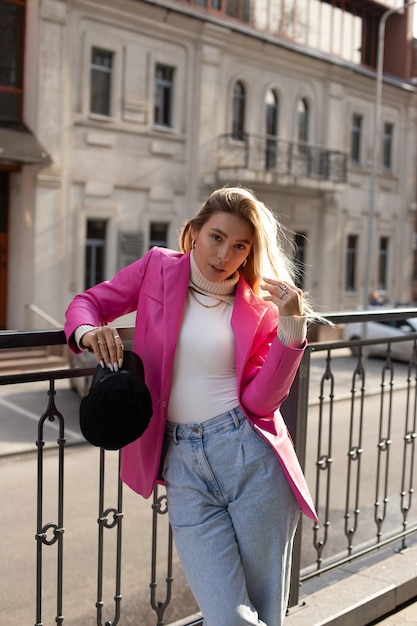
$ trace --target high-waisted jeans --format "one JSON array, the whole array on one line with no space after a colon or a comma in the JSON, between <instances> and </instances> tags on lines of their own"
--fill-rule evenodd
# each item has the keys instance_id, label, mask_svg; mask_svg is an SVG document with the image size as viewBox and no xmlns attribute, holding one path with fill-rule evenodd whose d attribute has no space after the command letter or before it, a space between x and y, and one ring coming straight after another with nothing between
<instances>
[{"instance_id":1,"label":"high-waisted jeans","mask_svg":"<svg viewBox=\"0 0 417 626\"><path fill-rule=\"evenodd\" d=\"M176 547L186 576L204 618L204 626L242 626L246 625L281 626L285 615L288 598L292 544L299 516L299 508L272 448L254 429L241 410L238 408L201 423L191 424L167 423L163 475L166 482L169 517L173 530Z\"/></svg>"}]
</instances>

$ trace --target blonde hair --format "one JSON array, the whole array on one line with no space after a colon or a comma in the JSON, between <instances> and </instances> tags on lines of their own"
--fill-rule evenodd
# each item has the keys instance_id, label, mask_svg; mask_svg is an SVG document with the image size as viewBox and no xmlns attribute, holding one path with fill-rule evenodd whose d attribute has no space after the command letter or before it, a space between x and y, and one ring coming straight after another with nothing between
<instances>
[{"instance_id":1,"label":"blonde hair","mask_svg":"<svg viewBox=\"0 0 417 626\"><path fill-rule=\"evenodd\" d=\"M224 212L238 216L251 226L254 236L253 245L245 266L239 270L255 293L259 293L259 285L262 281L262 276L268 276L293 283L293 266L283 251L283 241L279 241L279 235L283 234L277 220L273 214L263 203L259 201L251 191L242 187L224 187L213 192L196 215L184 225L180 233L179 242L182 252L188 252L192 248L191 230L199 231L215 212Z\"/></svg>"},{"instance_id":2,"label":"blonde hair","mask_svg":"<svg viewBox=\"0 0 417 626\"><path fill-rule=\"evenodd\" d=\"M239 271L257 295L261 295L260 285L264 276L276 279L294 285L297 272L294 263L285 252L285 245L291 243L284 229L272 211L262 202L258 200L252 191L243 187L224 187L214 191L209 197L195 216L184 224L179 235L179 243L181 251L185 253L192 249L192 230L199 231L204 224L217 212L224 212L238 216L250 225L254 235L253 244L246 263L240 267ZM305 309L309 317L316 317L313 313L311 306L305 298Z\"/></svg>"}]
</instances>

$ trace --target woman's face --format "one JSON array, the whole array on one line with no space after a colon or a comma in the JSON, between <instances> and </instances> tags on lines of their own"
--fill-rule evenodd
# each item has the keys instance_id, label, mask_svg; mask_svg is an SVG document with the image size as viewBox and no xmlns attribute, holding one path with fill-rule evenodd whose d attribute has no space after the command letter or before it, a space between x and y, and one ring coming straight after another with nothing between
<instances>
[{"instance_id":1,"label":"woman's face","mask_svg":"<svg viewBox=\"0 0 417 626\"><path fill-rule=\"evenodd\" d=\"M199 231L191 231L192 238L195 242L194 257L198 267L208 281L219 282L228 278L239 268L249 254L253 243L253 229L249 223L235 215L222 212L215 212Z\"/></svg>"}]
</instances>

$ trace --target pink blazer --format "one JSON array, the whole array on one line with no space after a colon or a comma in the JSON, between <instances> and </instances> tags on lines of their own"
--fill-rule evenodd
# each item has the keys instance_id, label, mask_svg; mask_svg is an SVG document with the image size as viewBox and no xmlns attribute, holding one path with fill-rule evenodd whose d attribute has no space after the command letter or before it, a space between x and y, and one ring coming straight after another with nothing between
<instances>
[{"instance_id":1,"label":"pink blazer","mask_svg":"<svg viewBox=\"0 0 417 626\"><path fill-rule=\"evenodd\" d=\"M153 248L141 259L118 272L112 280L102 283L75 297L67 309L65 331L71 350L78 351L71 337L80 324L104 325L127 313L137 311L133 348L141 357L144 364L146 381L152 397L154 413L148 428L141 438L124 448L122 452L121 478L132 489L146 498L150 496L157 480L170 392L175 351L188 289L190 273L189 255L161 248ZM277 339L278 310L254 294L242 276L238 282L231 324L236 340L236 367L240 406L257 431L268 441L275 451L302 511L313 519L317 519L313 502L285 424L278 409L287 396L304 351L284 346Z\"/></svg>"}]
</instances>

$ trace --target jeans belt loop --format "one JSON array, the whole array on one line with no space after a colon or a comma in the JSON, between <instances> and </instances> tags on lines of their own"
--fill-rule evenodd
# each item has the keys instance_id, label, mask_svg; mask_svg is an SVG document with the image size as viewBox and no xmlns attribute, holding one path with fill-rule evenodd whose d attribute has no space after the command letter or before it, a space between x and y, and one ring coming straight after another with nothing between
<instances>
[{"instance_id":1,"label":"jeans belt loop","mask_svg":"<svg viewBox=\"0 0 417 626\"><path fill-rule=\"evenodd\" d=\"M232 416L236 429L239 429L240 423L240 422L236 414L235 409L232 409L230 412L230 413Z\"/></svg>"}]
</instances>

